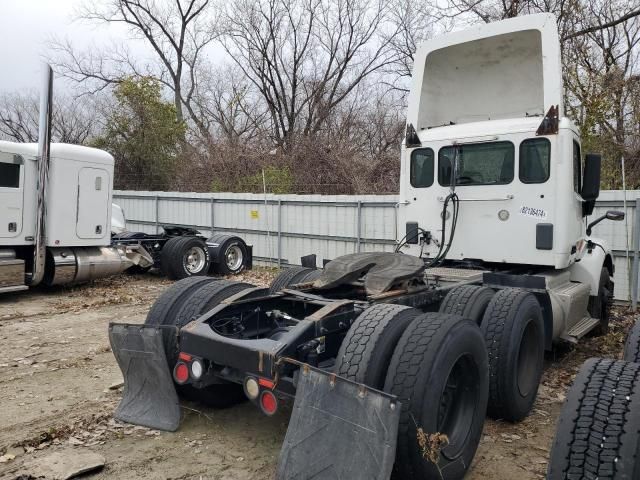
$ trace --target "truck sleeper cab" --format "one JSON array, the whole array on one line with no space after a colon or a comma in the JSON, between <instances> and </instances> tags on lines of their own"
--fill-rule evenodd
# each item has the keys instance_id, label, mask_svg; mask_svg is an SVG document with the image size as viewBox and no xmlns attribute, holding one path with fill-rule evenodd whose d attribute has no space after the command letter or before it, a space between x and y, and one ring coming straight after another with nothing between
<instances>
[{"instance_id":1,"label":"truck sleeper cab","mask_svg":"<svg viewBox=\"0 0 640 480\"><path fill-rule=\"evenodd\" d=\"M113 180L113 158L105 152L91 148L64 144L52 144L45 185L41 186L38 179L42 162L38 160L38 145L0 141L0 279L0 292L23 290L37 283L34 277L34 252L37 242L36 225L41 217L46 235L41 245L43 253L42 281L50 285L83 281L120 272L131 266L123 249L111 247L111 200ZM38 203L37 193L39 188L46 190L43 204Z\"/></svg>"}]
</instances>

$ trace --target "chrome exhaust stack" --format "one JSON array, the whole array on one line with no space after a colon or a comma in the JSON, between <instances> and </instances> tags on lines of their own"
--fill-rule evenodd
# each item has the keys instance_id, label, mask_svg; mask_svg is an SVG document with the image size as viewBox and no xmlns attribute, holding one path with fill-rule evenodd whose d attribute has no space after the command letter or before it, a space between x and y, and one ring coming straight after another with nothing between
<instances>
[{"instance_id":1,"label":"chrome exhaust stack","mask_svg":"<svg viewBox=\"0 0 640 480\"><path fill-rule=\"evenodd\" d=\"M46 196L49 171L53 100L53 71L49 64L45 64L39 110L39 119L37 183L36 225L32 272L27 276L28 284L32 286L38 285L43 279L45 271L46 253Z\"/></svg>"}]
</instances>

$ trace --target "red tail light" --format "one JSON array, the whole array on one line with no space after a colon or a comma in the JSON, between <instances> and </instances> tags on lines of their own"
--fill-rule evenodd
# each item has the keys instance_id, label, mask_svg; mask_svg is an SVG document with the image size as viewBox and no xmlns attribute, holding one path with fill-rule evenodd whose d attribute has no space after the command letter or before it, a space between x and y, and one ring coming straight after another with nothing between
<instances>
[{"instance_id":1,"label":"red tail light","mask_svg":"<svg viewBox=\"0 0 640 480\"><path fill-rule=\"evenodd\" d=\"M186 383L189 378L189 370L186 364L182 362L178 362L174 369L174 378L177 383L182 384Z\"/></svg>"},{"instance_id":2,"label":"red tail light","mask_svg":"<svg viewBox=\"0 0 640 480\"><path fill-rule=\"evenodd\" d=\"M268 415L273 415L277 410L278 406L278 402L276 396L270 391L266 390L261 393L260 399L260 405L263 412Z\"/></svg>"}]
</instances>

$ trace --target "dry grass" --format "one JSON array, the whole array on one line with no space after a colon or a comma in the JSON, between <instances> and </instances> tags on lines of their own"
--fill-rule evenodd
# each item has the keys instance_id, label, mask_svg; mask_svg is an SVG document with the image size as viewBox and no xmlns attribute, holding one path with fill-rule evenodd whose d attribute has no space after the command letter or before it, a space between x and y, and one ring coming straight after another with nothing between
<instances>
[{"instance_id":1,"label":"dry grass","mask_svg":"<svg viewBox=\"0 0 640 480\"><path fill-rule=\"evenodd\" d=\"M436 465L437 465L440 457L441 450L449 444L449 440L447 435L438 432L430 434L424 432L422 428L418 426L417 433L417 441L423 458Z\"/></svg>"}]
</instances>

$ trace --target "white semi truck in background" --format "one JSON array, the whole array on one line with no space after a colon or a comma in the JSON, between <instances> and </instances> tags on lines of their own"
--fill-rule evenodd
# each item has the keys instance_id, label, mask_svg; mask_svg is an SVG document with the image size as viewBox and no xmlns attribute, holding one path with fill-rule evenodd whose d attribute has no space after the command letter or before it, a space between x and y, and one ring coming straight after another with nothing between
<instances>
[{"instance_id":1,"label":"white semi truck in background","mask_svg":"<svg viewBox=\"0 0 640 480\"><path fill-rule=\"evenodd\" d=\"M212 270L217 273L232 274L252 266L252 250L241 238L227 234L218 234L207 239L195 230L177 226L165 226L164 233L155 235L124 231L112 232L112 202L114 171L114 158L106 152L84 146L50 143L53 74L47 65L40 105L39 144L0 141L0 293L20 291L40 284L55 285L78 283L119 273L133 267L144 270L159 266L168 277L178 279L193 275L205 275Z\"/></svg>"}]
</instances>

